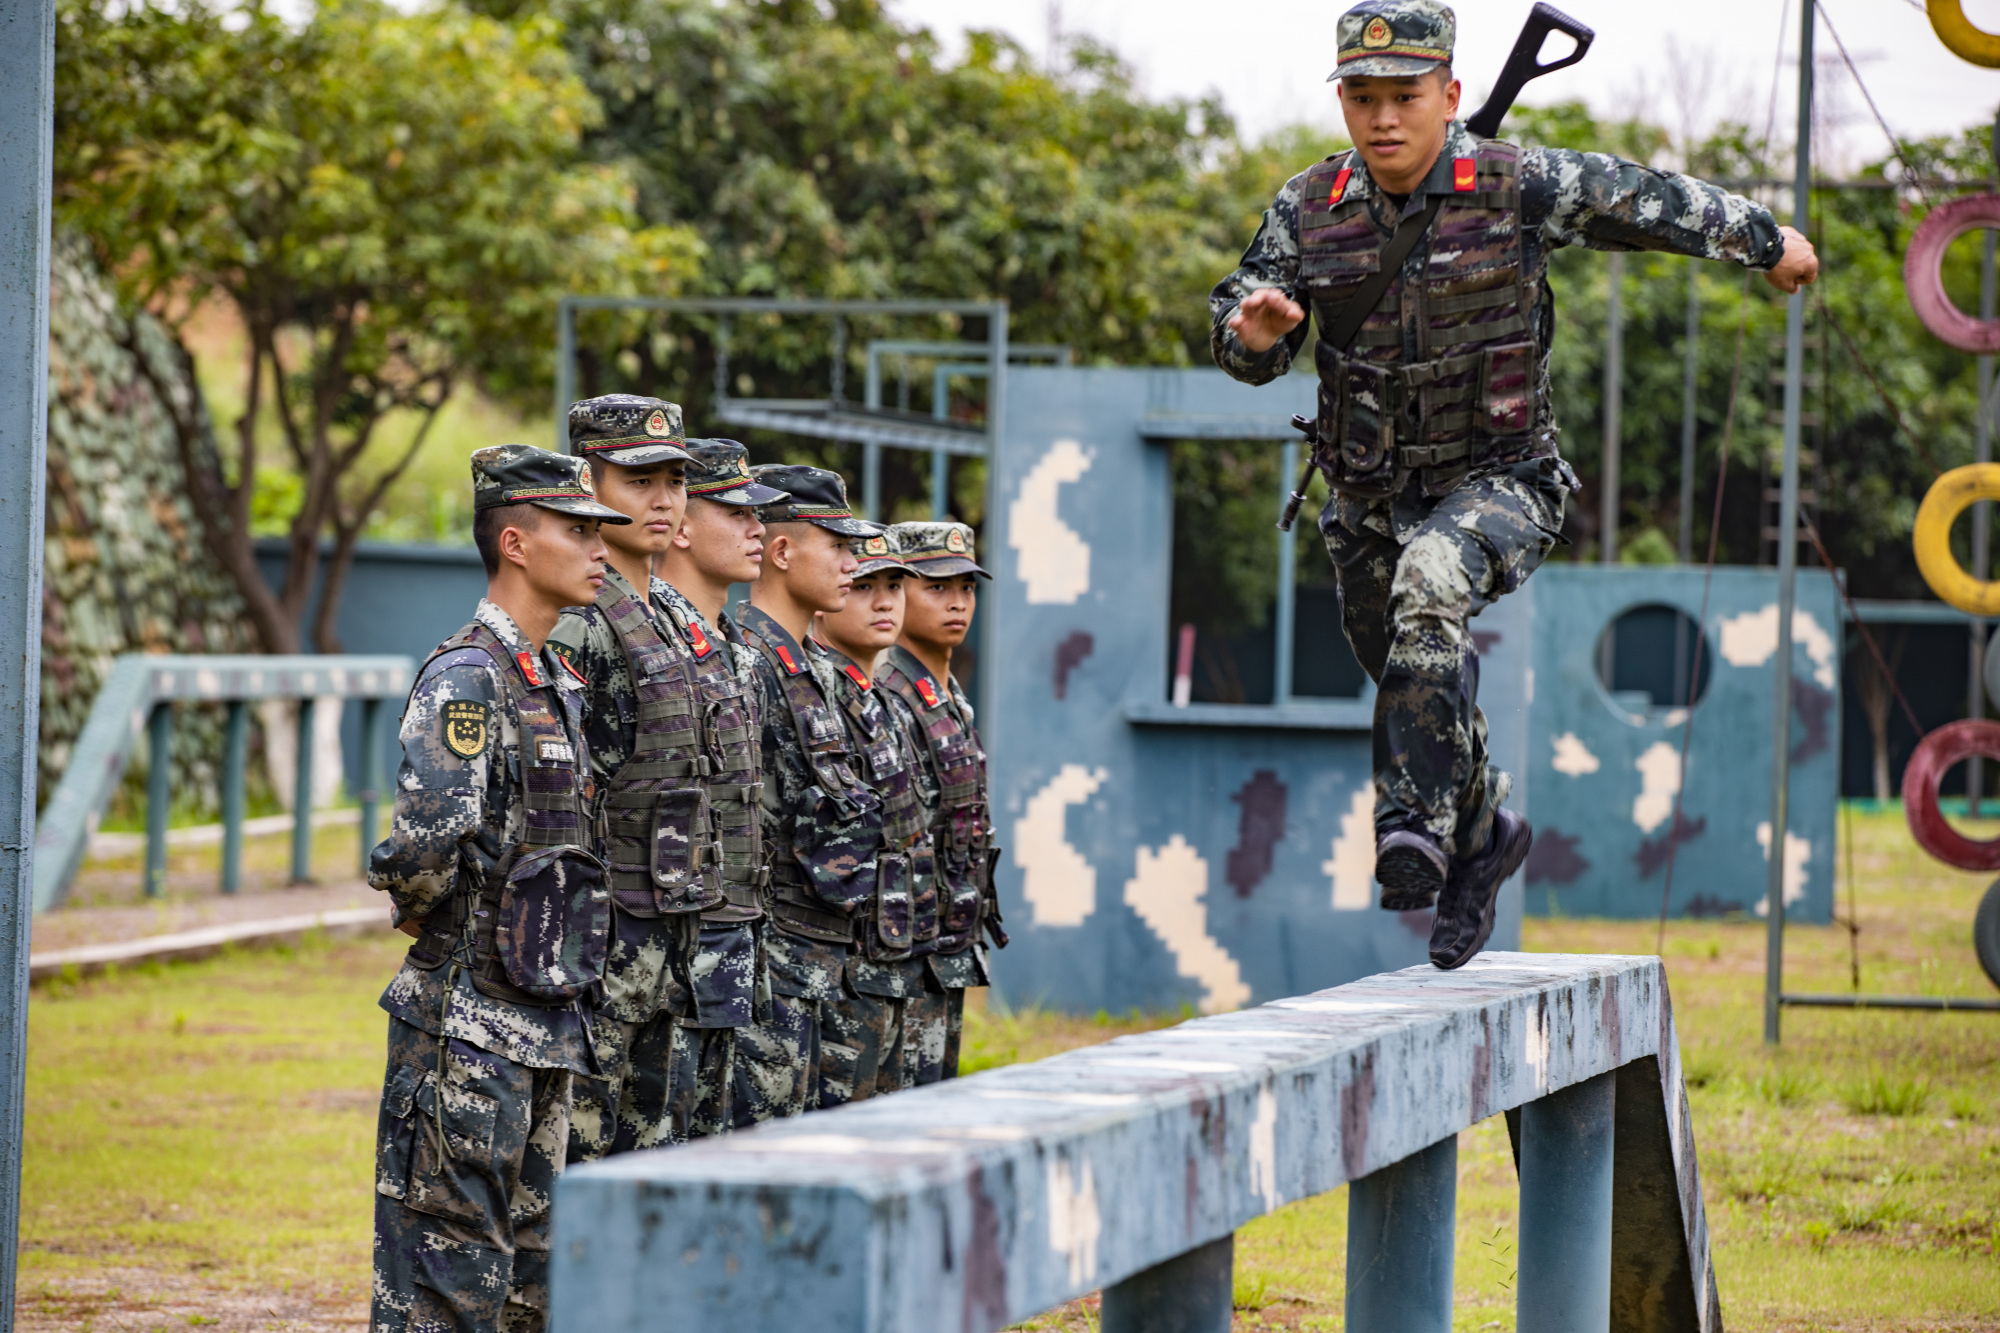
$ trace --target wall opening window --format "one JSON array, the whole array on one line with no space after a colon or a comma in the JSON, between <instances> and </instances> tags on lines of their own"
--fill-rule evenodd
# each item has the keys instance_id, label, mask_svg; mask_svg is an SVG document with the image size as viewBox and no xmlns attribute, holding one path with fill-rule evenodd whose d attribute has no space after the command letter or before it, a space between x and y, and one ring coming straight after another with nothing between
<instances>
[{"instance_id":1,"label":"wall opening window","mask_svg":"<svg viewBox=\"0 0 2000 1333\"><path fill-rule=\"evenodd\" d=\"M1598 643L1597 672L1600 681L1615 702L1639 714L1688 706L1704 697L1712 671L1713 644L1705 644L1696 652L1701 633L1693 618L1678 609L1661 603L1630 608L1607 625Z\"/></svg>"},{"instance_id":2,"label":"wall opening window","mask_svg":"<svg viewBox=\"0 0 2000 1333\"><path fill-rule=\"evenodd\" d=\"M1316 477L1289 539L1274 526L1298 471L1298 447L1270 441L1183 440L1168 444L1174 496L1170 623L1166 635L1170 702L1269 705L1312 699L1353 699L1361 696L1368 682L1341 629L1335 580L1315 523L1326 489Z\"/></svg>"}]
</instances>

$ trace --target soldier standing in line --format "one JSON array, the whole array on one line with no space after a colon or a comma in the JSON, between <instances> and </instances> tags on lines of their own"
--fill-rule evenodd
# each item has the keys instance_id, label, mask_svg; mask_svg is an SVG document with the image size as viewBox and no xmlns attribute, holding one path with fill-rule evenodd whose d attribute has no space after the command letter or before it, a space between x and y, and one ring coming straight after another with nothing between
<instances>
[{"instance_id":1,"label":"soldier standing in line","mask_svg":"<svg viewBox=\"0 0 2000 1333\"><path fill-rule=\"evenodd\" d=\"M818 614L814 629L835 669L836 698L866 760L866 775L884 807L883 847L873 910L856 913L855 951L848 961L843 993L827 1006L826 1033L835 1046L859 1052L853 1064L851 1101L915 1085L927 1042L943 1055L943 1005L926 1005L926 954L937 942L939 923L929 830L935 790L925 791L915 725L898 698L874 686L875 663L900 635L904 614L905 567L889 534L859 539L859 563L842 610ZM839 1103L844 1068L823 1069L821 1107ZM926 1034L924 1019L933 1010L935 1034ZM935 1081L937 1060L932 1061L929 1081Z\"/></svg>"},{"instance_id":2,"label":"soldier standing in line","mask_svg":"<svg viewBox=\"0 0 2000 1333\"><path fill-rule=\"evenodd\" d=\"M605 580L593 606L568 609L551 633L550 644L584 679L584 717L614 905L614 937L593 1034L602 1076L578 1081L569 1144L570 1163L686 1140L727 1125L728 1049L678 1029L698 1015L688 978L704 911L724 906L711 785L713 770L729 768L727 736L739 752L753 747L754 731L733 672L714 645L694 642L652 597L652 561L667 549L682 521L686 461L679 405L621 393L578 402L567 413L570 451L587 462L599 499L634 520L606 534ZM734 961L747 991L753 958L747 951Z\"/></svg>"},{"instance_id":3,"label":"soldier standing in line","mask_svg":"<svg viewBox=\"0 0 2000 1333\"><path fill-rule=\"evenodd\" d=\"M1000 852L993 842L985 760L971 704L950 671L952 652L965 642L977 604L977 579L991 576L975 562L974 530L962 523L910 522L890 529L904 563L918 575L907 587L903 632L877 675L878 683L905 705L921 736L922 790L935 793L928 804L941 921L939 937L927 960L929 983L924 1001L910 1003L906 1026L916 1038L907 1045L917 1069L913 1083L957 1076L962 1039L965 990L990 984L982 930L1001 948L1007 944L993 883L993 868Z\"/></svg>"},{"instance_id":4,"label":"soldier standing in line","mask_svg":"<svg viewBox=\"0 0 2000 1333\"><path fill-rule=\"evenodd\" d=\"M702 914L697 942L688 969L694 1012L675 1031L698 1042L701 1096L696 1115L695 1136L724 1132L733 1122L732 1102L740 1075L735 1054L739 1035L771 1015L769 976L763 960L763 893L768 876L762 832L762 737L755 676L756 654L744 644L726 609L731 584L755 582L762 563L763 527L755 506L788 500L786 493L758 484L748 475L745 447L732 440L687 440L687 501L679 532L655 564L652 600L719 671L727 669L749 713L749 730L740 737L731 729L721 752L722 764L710 777L709 792L719 814L720 871L726 901Z\"/></svg>"},{"instance_id":5,"label":"soldier standing in line","mask_svg":"<svg viewBox=\"0 0 2000 1333\"><path fill-rule=\"evenodd\" d=\"M801 465L754 468L753 478L791 496L759 511L767 529L762 569L738 621L746 644L757 651L756 673L763 745L763 833L770 866L765 947L772 994L770 1019L738 1034L735 1122L739 1126L806 1111L820 1104L822 1074L830 1065L843 1088L832 1100L847 1100L859 1051L823 1038L824 1008L842 994L856 917L875 896L884 820L883 804L866 779L851 733L834 705L835 676L826 651L810 638L814 613L842 609L857 563L850 545L882 530L853 516L837 474Z\"/></svg>"},{"instance_id":6,"label":"soldier standing in line","mask_svg":"<svg viewBox=\"0 0 2000 1333\"><path fill-rule=\"evenodd\" d=\"M369 883L393 899L392 923L416 940L380 1002L389 1015L387 1072L378 1126L372 1329L536 1333L545 1325L550 1204L567 1143L573 1079L594 1073L589 1024L611 938L609 895L591 824L590 768L581 726L581 683L544 645L564 606L593 599L604 577L600 523L627 524L628 517L597 502L581 461L516 444L474 452L475 537L490 583L473 622L444 642L419 671L400 724L402 751L389 836L370 853Z\"/></svg>"},{"instance_id":7,"label":"soldier standing in line","mask_svg":"<svg viewBox=\"0 0 2000 1333\"><path fill-rule=\"evenodd\" d=\"M1376 873L1385 910L1438 909L1429 948L1436 967L1460 967L1488 941L1500 884L1525 860L1532 837L1527 821L1502 807L1512 778L1489 765L1468 618L1526 581L1558 540L1566 497L1580 485L1559 454L1547 362L1556 324L1546 254L1559 246L1671 252L1758 268L1783 292L1814 280L1819 266L1811 244L1754 202L1698 180L1601 154L1480 140L1456 119L1461 88L1451 73L1456 16L1438 0L1367 0L1339 18L1336 80L1352 149L1294 176L1280 191L1238 268L1211 294L1213 356L1229 375L1260 386L1287 372L1305 342L1308 310L1321 331L1314 355L1320 382L1314 461L1332 490L1319 522L1339 582L1344 632L1378 689L1375 719Z\"/></svg>"}]
</instances>

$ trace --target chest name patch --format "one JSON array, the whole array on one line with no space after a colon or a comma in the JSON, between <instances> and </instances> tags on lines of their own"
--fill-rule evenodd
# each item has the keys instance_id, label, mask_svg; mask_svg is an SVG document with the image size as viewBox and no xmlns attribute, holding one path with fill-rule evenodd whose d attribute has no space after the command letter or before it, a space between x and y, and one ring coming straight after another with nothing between
<instances>
[{"instance_id":1,"label":"chest name patch","mask_svg":"<svg viewBox=\"0 0 2000 1333\"><path fill-rule=\"evenodd\" d=\"M439 710L443 742L449 751L463 759L473 760L483 753L489 743L489 706L481 700L451 700L444 703Z\"/></svg>"},{"instance_id":2,"label":"chest name patch","mask_svg":"<svg viewBox=\"0 0 2000 1333\"><path fill-rule=\"evenodd\" d=\"M543 762L575 763L574 747L567 741L553 737L540 737L538 741L538 756Z\"/></svg>"}]
</instances>

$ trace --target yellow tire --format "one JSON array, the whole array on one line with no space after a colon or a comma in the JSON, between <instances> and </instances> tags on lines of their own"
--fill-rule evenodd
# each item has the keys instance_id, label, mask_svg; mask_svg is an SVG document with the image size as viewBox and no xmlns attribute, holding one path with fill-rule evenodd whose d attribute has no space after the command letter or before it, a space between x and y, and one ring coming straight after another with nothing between
<instances>
[{"instance_id":1,"label":"yellow tire","mask_svg":"<svg viewBox=\"0 0 2000 1333\"><path fill-rule=\"evenodd\" d=\"M1965 16L1961 0L1927 0L1927 13L1938 39L1952 52L1968 62L1987 68L2000 68L2000 36L1975 27Z\"/></svg>"},{"instance_id":2,"label":"yellow tire","mask_svg":"<svg viewBox=\"0 0 2000 1333\"><path fill-rule=\"evenodd\" d=\"M2000 616L2000 581L1976 579L1959 565L1949 547L1952 525L1964 510L1977 501L2000 500L2000 464L1987 463L1959 467L1940 476L1926 495L1917 513L1913 542L1916 559L1923 577L1938 597L1959 610L1980 617Z\"/></svg>"}]
</instances>

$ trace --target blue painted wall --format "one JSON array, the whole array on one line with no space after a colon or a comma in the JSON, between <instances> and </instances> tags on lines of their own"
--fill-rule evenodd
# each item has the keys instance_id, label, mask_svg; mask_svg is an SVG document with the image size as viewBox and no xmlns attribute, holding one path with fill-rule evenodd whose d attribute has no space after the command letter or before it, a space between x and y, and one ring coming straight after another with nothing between
<instances>
[{"instance_id":1,"label":"blue painted wall","mask_svg":"<svg viewBox=\"0 0 2000 1333\"><path fill-rule=\"evenodd\" d=\"M1618 917L1657 917L1666 883L1673 796L1680 787L1685 723L1686 776L1668 912L1676 916L1763 910L1769 836L1773 674L1777 624L1775 571L1719 567L1710 588L1704 656L1713 665L1706 693L1691 710L1647 708L1641 699L1616 697L1600 683L1596 654L1605 626L1633 607L1666 605L1695 620L1702 614L1703 570L1692 568L1554 566L1545 567L1526 587L1534 622L1535 691L1530 714L1529 781L1524 807L1536 825L1536 843L1526 873L1528 911ZM1788 918L1823 924L1831 920L1840 730L1841 623L1834 580L1822 569L1800 572L1795 613Z\"/></svg>"}]
</instances>

